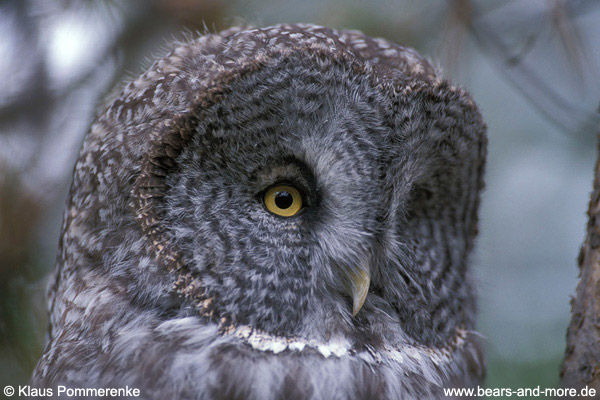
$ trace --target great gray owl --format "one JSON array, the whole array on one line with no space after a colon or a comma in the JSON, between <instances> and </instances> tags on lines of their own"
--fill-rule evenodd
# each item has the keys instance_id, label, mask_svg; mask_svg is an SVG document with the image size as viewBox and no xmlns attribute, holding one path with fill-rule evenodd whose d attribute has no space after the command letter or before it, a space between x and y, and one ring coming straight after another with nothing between
<instances>
[{"instance_id":1,"label":"great gray owl","mask_svg":"<svg viewBox=\"0 0 600 400\"><path fill-rule=\"evenodd\" d=\"M428 62L411 49L353 31L340 31L312 25L281 25L263 29L234 28L181 44L121 92L92 125L77 162L63 225L57 264L49 289L50 339L33 376L33 384L42 387L139 387L142 398L255 399L398 399L443 397L442 388L478 385L485 369L474 330L475 308L474 284L468 265L477 229L477 216L486 149L485 125L469 94L440 78Z\"/></svg>"}]
</instances>

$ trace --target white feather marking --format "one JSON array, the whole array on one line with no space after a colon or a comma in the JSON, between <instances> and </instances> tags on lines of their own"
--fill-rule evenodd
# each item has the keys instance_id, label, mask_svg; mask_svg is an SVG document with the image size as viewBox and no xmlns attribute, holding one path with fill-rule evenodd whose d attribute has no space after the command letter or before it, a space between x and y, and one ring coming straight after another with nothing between
<instances>
[{"instance_id":1,"label":"white feather marking","mask_svg":"<svg viewBox=\"0 0 600 400\"><path fill-rule=\"evenodd\" d=\"M410 357L416 360L416 361L420 361L421 360L421 356L419 350L418 352L418 348L410 346L405 349L405 353Z\"/></svg>"},{"instance_id":2,"label":"white feather marking","mask_svg":"<svg viewBox=\"0 0 600 400\"><path fill-rule=\"evenodd\" d=\"M289 349L295 351L301 351L305 348L306 344L306 343L299 341L294 341L296 340L289 342L288 347Z\"/></svg>"},{"instance_id":3,"label":"white feather marking","mask_svg":"<svg viewBox=\"0 0 600 400\"><path fill-rule=\"evenodd\" d=\"M353 345L342 338L339 338L325 342L300 338L288 338L276 336L254 329L250 326L243 325L224 332L225 335L232 335L249 344L256 350L267 351L277 354L287 349L296 352L300 352L308 348L315 350L325 358L333 356L340 358L350 354L356 354L357 357L370 364L391 361L398 363L406 363L409 359L419 364L428 359L434 364L440 366L451 362L455 351L466 344L466 336L468 332L462 329L458 329L455 338L444 348L431 348L424 346L406 344L396 348L388 347L380 351L369 346L366 351L352 352Z\"/></svg>"},{"instance_id":4,"label":"white feather marking","mask_svg":"<svg viewBox=\"0 0 600 400\"><path fill-rule=\"evenodd\" d=\"M281 341L277 341L273 342L271 350L274 354L277 354L283 351L287 348L287 344L285 342Z\"/></svg>"},{"instance_id":5,"label":"white feather marking","mask_svg":"<svg viewBox=\"0 0 600 400\"><path fill-rule=\"evenodd\" d=\"M390 349L392 350L387 350L387 354L388 354L390 358L396 362L400 363L404 362L404 358L401 353L398 350L394 349Z\"/></svg>"},{"instance_id":6,"label":"white feather marking","mask_svg":"<svg viewBox=\"0 0 600 400\"><path fill-rule=\"evenodd\" d=\"M327 358L331 355L331 351L327 345L319 345L318 348L319 352L326 358Z\"/></svg>"}]
</instances>

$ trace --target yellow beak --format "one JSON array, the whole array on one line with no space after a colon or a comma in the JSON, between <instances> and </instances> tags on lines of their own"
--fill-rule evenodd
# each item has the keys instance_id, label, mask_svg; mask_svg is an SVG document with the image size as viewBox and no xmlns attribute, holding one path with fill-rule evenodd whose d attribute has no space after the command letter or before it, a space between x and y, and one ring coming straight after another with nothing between
<instances>
[{"instance_id":1,"label":"yellow beak","mask_svg":"<svg viewBox=\"0 0 600 400\"><path fill-rule=\"evenodd\" d=\"M355 316L359 312L363 305L366 299L368 292L370 284L370 272L369 268L360 268L355 271L349 273L351 284L350 293L352 297L353 301L353 308L352 315Z\"/></svg>"}]
</instances>

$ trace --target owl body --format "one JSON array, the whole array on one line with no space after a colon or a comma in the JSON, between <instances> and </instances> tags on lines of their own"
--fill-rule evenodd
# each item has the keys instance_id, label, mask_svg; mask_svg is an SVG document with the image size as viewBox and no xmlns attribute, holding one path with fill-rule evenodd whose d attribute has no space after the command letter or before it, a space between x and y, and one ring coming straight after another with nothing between
<instances>
[{"instance_id":1,"label":"owl body","mask_svg":"<svg viewBox=\"0 0 600 400\"><path fill-rule=\"evenodd\" d=\"M92 125L77 162L65 216L56 269L49 290L50 327L48 344L32 378L37 386L138 387L144 398L251 399L402 399L443 397L443 388L477 385L485 372L475 333L475 296L468 263L477 229L477 213L485 155L485 126L469 95L438 77L428 62L412 50L353 31L339 31L312 25L282 25L260 29L235 28L182 44L124 89ZM279 214L264 200L273 188L292 187L301 205L293 216Z\"/></svg>"}]
</instances>

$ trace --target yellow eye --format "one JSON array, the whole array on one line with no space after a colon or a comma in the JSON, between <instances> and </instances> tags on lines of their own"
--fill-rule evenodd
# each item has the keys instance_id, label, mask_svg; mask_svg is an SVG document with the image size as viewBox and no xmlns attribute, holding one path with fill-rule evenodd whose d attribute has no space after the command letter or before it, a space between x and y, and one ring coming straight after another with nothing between
<instances>
[{"instance_id":1,"label":"yellow eye","mask_svg":"<svg viewBox=\"0 0 600 400\"><path fill-rule=\"evenodd\" d=\"M294 187L286 185L277 185L267 191L264 197L264 204L269 211L277 215L285 217L290 217L296 215L301 210L303 202L302 201L302 197L299 191Z\"/></svg>"}]
</instances>

